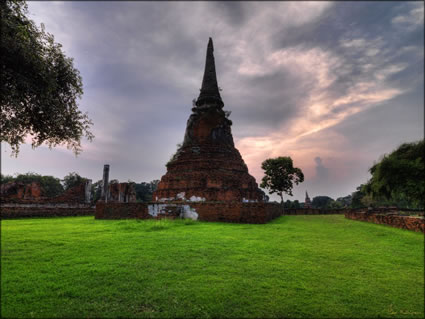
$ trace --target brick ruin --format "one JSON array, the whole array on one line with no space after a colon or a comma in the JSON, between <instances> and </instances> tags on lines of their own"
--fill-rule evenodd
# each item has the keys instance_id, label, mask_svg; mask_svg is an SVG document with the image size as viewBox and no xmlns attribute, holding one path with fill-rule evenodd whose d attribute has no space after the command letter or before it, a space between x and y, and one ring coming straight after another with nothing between
<instances>
[{"instance_id":1,"label":"brick ruin","mask_svg":"<svg viewBox=\"0 0 425 319\"><path fill-rule=\"evenodd\" d=\"M174 202L160 203L156 202L146 203L106 203L101 201L96 204L96 219L129 219L133 218L140 219L154 219L167 218L171 219L184 218L195 220L214 222L246 223L263 224L282 215L281 205L262 202L253 203L231 202L221 202L217 201L211 202Z\"/></svg>"},{"instance_id":2,"label":"brick ruin","mask_svg":"<svg viewBox=\"0 0 425 319\"><path fill-rule=\"evenodd\" d=\"M28 184L19 183L15 182L11 182L1 185L1 218L41 217L64 216L77 216L94 215L95 209L91 202L91 180L85 180L84 182L71 188L59 196L53 197L48 197L44 195L43 190L40 184L36 182Z\"/></svg>"},{"instance_id":3,"label":"brick ruin","mask_svg":"<svg viewBox=\"0 0 425 319\"><path fill-rule=\"evenodd\" d=\"M231 130L232 123L229 118L230 112L223 110L224 103L221 98L217 81L213 51L213 43L210 37L207 48L204 74L200 94L196 101L188 120L183 143L167 164L167 172L161 179L153 195L153 203L114 203L114 197L102 191L102 200L96 204L96 218L159 218L164 217L173 218L177 217L208 221L219 221L249 223L264 223L283 214L282 205L265 202L265 193L259 189L254 177L249 174L248 169L239 152L235 147ZM109 166L104 167L104 188L106 188L109 171Z\"/></svg>"},{"instance_id":4,"label":"brick ruin","mask_svg":"<svg viewBox=\"0 0 425 319\"><path fill-rule=\"evenodd\" d=\"M167 165L167 172L162 178L153 196L156 203L146 204L135 203L136 196L133 184L129 183L109 183L109 165L105 165L104 170L101 197L96 206L96 218L105 218L109 210L114 211L113 216L123 218L128 218L127 210L137 208L139 218L155 218L159 216L175 216L212 221L263 223L281 215L283 211L279 204L264 203L265 193L259 189L254 177L249 174L248 169L239 152L235 147L231 130L232 123L229 118L230 112L224 111L216 76L212 39L210 37L207 49L204 75L200 94L188 120L183 143L176 153ZM34 202L71 202L76 203L82 200L82 196L89 196L90 192L83 188L65 193L54 200L41 199L41 193L36 193L36 185L26 190L17 192L16 199L21 205L27 198ZM113 209L120 206L120 210ZM166 206L161 202L167 202Z\"/></svg>"},{"instance_id":5,"label":"brick ruin","mask_svg":"<svg viewBox=\"0 0 425 319\"><path fill-rule=\"evenodd\" d=\"M360 221L369 222L377 224L382 224L397 228L415 231L425 233L425 220L422 212L418 214L423 216L404 216L399 213L397 208L392 208L390 209L376 209L356 211L354 210L346 210L345 214L345 218Z\"/></svg>"},{"instance_id":6,"label":"brick ruin","mask_svg":"<svg viewBox=\"0 0 425 319\"><path fill-rule=\"evenodd\" d=\"M37 182L26 184L15 182L11 182L1 185L1 218L40 217L63 216L74 216L95 215L95 207L91 197L91 180L85 180L84 182L69 189L63 193L55 197L49 197L45 196L41 185ZM132 183L110 183L106 180L108 198L109 202L120 203L128 203L136 201L136 195L134 187Z\"/></svg>"},{"instance_id":7,"label":"brick ruin","mask_svg":"<svg viewBox=\"0 0 425 319\"><path fill-rule=\"evenodd\" d=\"M129 183L110 183L109 186L108 201L111 202L122 202L127 203L136 202L136 193L133 184Z\"/></svg>"},{"instance_id":8,"label":"brick ruin","mask_svg":"<svg viewBox=\"0 0 425 319\"><path fill-rule=\"evenodd\" d=\"M248 173L248 169L239 152L235 147L231 131L232 122L228 119L230 112L223 110L224 103L221 98L217 82L212 40L210 37L207 49L205 69L201 91L190 116L188 120L183 143L167 165L167 173L162 177L157 189L153 195L153 199L160 202L171 201L224 201L247 202L263 202L265 193L259 189L254 178Z\"/></svg>"},{"instance_id":9,"label":"brick ruin","mask_svg":"<svg viewBox=\"0 0 425 319\"><path fill-rule=\"evenodd\" d=\"M127 203L136 202L136 194L135 189L133 183L109 183L109 177L110 165L105 163L103 170L103 177L101 189L101 196L100 201L107 202L114 202Z\"/></svg>"},{"instance_id":10,"label":"brick ruin","mask_svg":"<svg viewBox=\"0 0 425 319\"><path fill-rule=\"evenodd\" d=\"M62 194L55 197L49 197L45 196L42 187L38 182L34 182L27 184L15 182L10 182L2 185L0 190L2 203L20 203L24 204L38 203L36 204L45 203L90 203L91 180L86 180L86 181L71 188Z\"/></svg>"},{"instance_id":11,"label":"brick ruin","mask_svg":"<svg viewBox=\"0 0 425 319\"><path fill-rule=\"evenodd\" d=\"M40 184L36 182L32 182L31 184L27 184L15 182L8 182L8 183L0 185L0 189L1 197L2 202L25 201L38 201L46 199L42 195L42 190Z\"/></svg>"}]
</instances>

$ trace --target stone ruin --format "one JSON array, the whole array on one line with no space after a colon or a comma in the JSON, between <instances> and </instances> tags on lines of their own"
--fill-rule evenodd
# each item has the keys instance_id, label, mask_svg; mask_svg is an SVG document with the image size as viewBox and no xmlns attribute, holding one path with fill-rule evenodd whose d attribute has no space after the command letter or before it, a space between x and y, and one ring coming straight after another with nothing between
<instances>
[{"instance_id":1,"label":"stone ruin","mask_svg":"<svg viewBox=\"0 0 425 319\"><path fill-rule=\"evenodd\" d=\"M36 182L33 182L29 184L20 183L16 182L8 182L0 185L0 191L2 202L19 201L38 201L44 199L42 195L42 190L40 184Z\"/></svg>"},{"instance_id":2,"label":"stone ruin","mask_svg":"<svg viewBox=\"0 0 425 319\"><path fill-rule=\"evenodd\" d=\"M223 110L224 103L221 98L217 82L212 40L210 37L207 49L205 69L202 85L199 96L188 120L183 143L167 165L167 172L162 178L153 196L154 200L159 202L174 201L219 201L254 202L263 202L265 194L259 188L254 178L248 173L248 169L239 152L235 147L231 131L232 122L229 118L230 112Z\"/></svg>"},{"instance_id":3,"label":"stone ruin","mask_svg":"<svg viewBox=\"0 0 425 319\"><path fill-rule=\"evenodd\" d=\"M101 193L101 196L100 200L106 203L109 202L127 203L136 202L136 194L135 189L133 183L109 183L109 174L110 166L107 164L104 165Z\"/></svg>"},{"instance_id":4,"label":"stone ruin","mask_svg":"<svg viewBox=\"0 0 425 319\"><path fill-rule=\"evenodd\" d=\"M42 186L38 182L34 182L26 184L18 182L11 182L1 185L0 190L2 203L44 203L90 203L91 199L91 180L85 180L84 182L69 189L62 194L55 197L49 197L45 196Z\"/></svg>"},{"instance_id":5,"label":"stone ruin","mask_svg":"<svg viewBox=\"0 0 425 319\"><path fill-rule=\"evenodd\" d=\"M136 201L136 193L133 184L129 183L111 183L109 186L109 194L108 201L111 202L122 202L127 203Z\"/></svg>"},{"instance_id":6,"label":"stone ruin","mask_svg":"<svg viewBox=\"0 0 425 319\"><path fill-rule=\"evenodd\" d=\"M95 206L91 195L92 181L87 179L55 197L47 197L44 192L42 187L39 182L34 182L26 184L17 182L11 182L0 185L1 203L1 218L41 217L64 216L83 216L95 214ZM103 203L105 199L110 203L132 203L136 202L136 192L132 183L108 183L109 171L109 165L105 165L102 188ZM103 192L106 184L107 193Z\"/></svg>"},{"instance_id":7,"label":"stone ruin","mask_svg":"<svg viewBox=\"0 0 425 319\"><path fill-rule=\"evenodd\" d=\"M91 202L91 180L85 180L85 181L69 189L63 193L54 197L49 197L45 196L42 186L38 182L34 182L27 184L16 182L11 182L1 185L1 218L43 217L64 216L77 216L94 215L95 209Z\"/></svg>"},{"instance_id":8,"label":"stone ruin","mask_svg":"<svg viewBox=\"0 0 425 319\"><path fill-rule=\"evenodd\" d=\"M96 204L96 219L143 218L190 218L195 220L233 222L238 223L265 223L284 214L281 205L265 202L265 192L259 189L254 177L249 174L248 169L239 152L235 147L231 130L232 123L229 118L230 112L223 110L224 103L221 98L217 81L213 51L213 43L210 37L207 49L205 68L201 90L187 122L186 130L183 143L167 164L167 172L161 179L156 190L153 194L153 202L147 203L120 203L108 201L108 194L104 193L103 199Z\"/></svg>"}]
</instances>

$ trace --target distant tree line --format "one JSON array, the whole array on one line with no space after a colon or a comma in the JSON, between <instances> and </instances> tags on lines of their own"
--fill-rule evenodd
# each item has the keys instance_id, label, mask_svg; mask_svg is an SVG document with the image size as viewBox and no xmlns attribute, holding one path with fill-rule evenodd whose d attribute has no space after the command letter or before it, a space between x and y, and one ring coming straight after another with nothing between
<instances>
[{"instance_id":1,"label":"distant tree line","mask_svg":"<svg viewBox=\"0 0 425 319\"><path fill-rule=\"evenodd\" d=\"M313 197L311 204L312 208L321 209L330 209L351 208L351 195L347 196L338 198L335 200L328 196L319 196ZM301 203L297 200L292 201L288 200L284 202L284 208L293 209L304 208L304 203Z\"/></svg>"}]
</instances>

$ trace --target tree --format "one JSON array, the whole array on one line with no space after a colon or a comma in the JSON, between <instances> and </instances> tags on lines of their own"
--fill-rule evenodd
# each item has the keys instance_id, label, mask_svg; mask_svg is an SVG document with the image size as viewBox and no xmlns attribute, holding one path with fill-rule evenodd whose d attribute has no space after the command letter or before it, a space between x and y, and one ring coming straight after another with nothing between
<instances>
[{"instance_id":1,"label":"tree","mask_svg":"<svg viewBox=\"0 0 425 319\"><path fill-rule=\"evenodd\" d=\"M291 204L292 204L290 200L289 199L285 201L284 204L284 208L288 208L287 209L291 208Z\"/></svg>"},{"instance_id":2,"label":"tree","mask_svg":"<svg viewBox=\"0 0 425 319\"><path fill-rule=\"evenodd\" d=\"M0 1L1 23L0 62L1 71L0 100L1 106L0 129L0 141L10 144L13 154L17 156L20 144L24 143L24 138L30 135L33 149L45 143L50 147L64 144L77 155L81 150L81 138L85 135L90 142L95 136L89 130L92 123L87 114L83 114L78 108L76 100L82 96L83 92L82 78L73 64L73 59L65 56L61 49L61 44L55 43L53 35L45 32L43 23L40 31L33 21L27 18L28 10L27 5L24 1L12 0Z\"/></svg>"},{"instance_id":3,"label":"tree","mask_svg":"<svg viewBox=\"0 0 425 319\"><path fill-rule=\"evenodd\" d=\"M334 200L331 198L327 196L315 196L312 201L312 205L314 208L321 209L331 208L331 204Z\"/></svg>"},{"instance_id":4,"label":"tree","mask_svg":"<svg viewBox=\"0 0 425 319\"><path fill-rule=\"evenodd\" d=\"M369 170L372 176L363 189L366 193L372 196L372 198L378 200L382 198L392 202L406 202L411 204L408 206L419 207L423 207L423 198L425 191L425 169L424 162L425 145L424 140L416 142L403 144L391 153L383 157L381 161L373 165Z\"/></svg>"},{"instance_id":5,"label":"tree","mask_svg":"<svg viewBox=\"0 0 425 319\"><path fill-rule=\"evenodd\" d=\"M337 200L335 202L334 200L330 202L327 208L332 209L340 209L344 207L344 204L341 202Z\"/></svg>"},{"instance_id":6,"label":"tree","mask_svg":"<svg viewBox=\"0 0 425 319\"><path fill-rule=\"evenodd\" d=\"M278 157L273 159L268 159L263 162L261 167L265 171L265 175L262 179L260 187L268 189L270 194L277 193L281 198L281 202L283 205L283 192L291 196L294 182L297 185L304 181L304 176L300 168L293 168L293 160L289 157Z\"/></svg>"},{"instance_id":7,"label":"tree","mask_svg":"<svg viewBox=\"0 0 425 319\"><path fill-rule=\"evenodd\" d=\"M362 184L357 187L355 192L352 193L352 198L351 207L354 208L376 207L385 206L391 206L395 205L397 206L401 204L402 207L406 207L405 206L403 201L396 202L387 200L384 197L375 195L375 197L372 196L370 192L370 184Z\"/></svg>"},{"instance_id":8,"label":"tree","mask_svg":"<svg viewBox=\"0 0 425 319\"><path fill-rule=\"evenodd\" d=\"M355 192L352 193L352 198L351 207L354 208L361 208L365 206L365 205L362 200L366 195L366 194L363 189L364 188L364 184L361 184L361 185L357 187Z\"/></svg>"},{"instance_id":9,"label":"tree","mask_svg":"<svg viewBox=\"0 0 425 319\"><path fill-rule=\"evenodd\" d=\"M6 175L0 174L1 178L0 179L0 184L6 184L6 183L14 181L14 177L10 175Z\"/></svg>"},{"instance_id":10,"label":"tree","mask_svg":"<svg viewBox=\"0 0 425 319\"><path fill-rule=\"evenodd\" d=\"M298 200L294 200L291 204L291 208L296 209L302 208L301 207L301 206Z\"/></svg>"},{"instance_id":11,"label":"tree","mask_svg":"<svg viewBox=\"0 0 425 319\"><path fill-rule=\"evenodd\" d=\"M352 202L352 195L348 195L344 197L341 197L337 198L336 203L337 201L340 205L341 203L341 207L347 207L351 206Z\"/></svg>"},{"instance_id":12,"label":"tree","mask_svg":"<svg viewBox=\"0 0 425 319\"><path fill-rule=\"evenodd\" d=\"M144 182L134 184L136 195L136 199L143 202L148 202L152 200L152 195L153 193L156 189L159 182L159 180L154 180L148 183Z\"/></svg>"},{"instance_id":13,"label":"tree","mask_svg":"<svg viewBox=\"0 0 425 319\"><path fill-rule=\"evenodd\" d=\"M65 191L70 189L71 188L76 186L79 185L87 180L86 178L81 177L78 173L74 172L72 172L65 176L63 180L64 186Z\"/></svg>"}]
</instances>

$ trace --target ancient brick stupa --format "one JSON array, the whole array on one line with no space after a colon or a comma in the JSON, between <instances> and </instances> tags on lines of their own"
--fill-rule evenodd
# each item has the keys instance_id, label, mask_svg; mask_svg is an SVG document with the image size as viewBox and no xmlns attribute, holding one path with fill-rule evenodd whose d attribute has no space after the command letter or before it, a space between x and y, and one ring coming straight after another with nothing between
<instances>
[{"instance_id":1,"label":"ancient brick stupa","mask_svg":"<svg viewBox=\"0 0 425 319\"><path fill-rule=\"evenodd\" d=\"M233 201L244 202L263 201L264 194L259 188L254 178L248 173L248 169L239 152L235 147L231 131L232 122L228 118L229 113L223 110L224 103L221 98L217 82L212 40L210 37L207 49L205 69L202 85L199 96L188 120L183 143L167 165L167 172L162 178L153 196L154 201L173 201L177 200L200 201Z\"/></svg>"}]
</instances>

